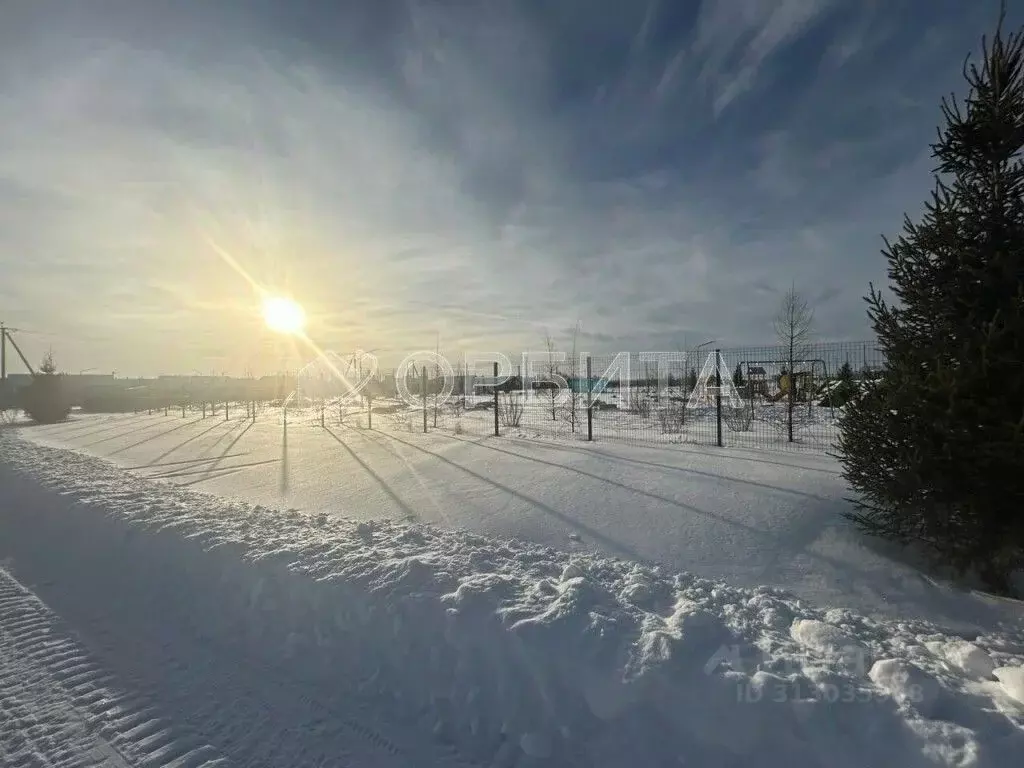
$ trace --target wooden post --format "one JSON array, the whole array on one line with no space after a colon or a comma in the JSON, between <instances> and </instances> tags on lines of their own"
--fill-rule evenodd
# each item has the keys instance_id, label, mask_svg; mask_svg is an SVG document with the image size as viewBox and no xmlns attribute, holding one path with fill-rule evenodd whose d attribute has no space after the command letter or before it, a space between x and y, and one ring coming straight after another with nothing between
<instances>
[{"instance_id":1,"label":"wooden post","mask_svg":"<svg viewBox=\"0 0 1024 768\"><path fill-rule=\"evenodd\" d=\"M721 383L720 359L720 349L715 349L715 370L716 392L716 416L717 438L717 446L723 447L722 416Z\"/></svg>"},{"instance_id":2,"label":"wooden post","mask_svg":"<svg viewBox=\"0 0 1024 768\"><path fill-rule=\"evenodd\" d=\"M321 428L325 428L325 405L323 400L321 401L320 416L320 424Z\"/></svg>"},{"instance_id":3,"label":"wooden post","mask_svg":"<svg viewBox=\"0 0 1024 768\"><path fill-rule=\"evenodd\" d=\"M368 411L368 429L372 429L372 395L367 395Z\"/></svg>"},{"instance_id":4,"label":"wooden post","mask_svg":"<svg viewBox=\"0 0 1024 768\"><path fill-rule=\"evenodd\" d=\"M587 437L588 441L593 441L593 413L592 408L593 404L592 391L592 359L588 354L586 364L587 386Z\"/></svg>"},{"instance_id":5,"label":"wooden post","mask_svg":"<svg viewBox=\"0 0 1024 768\"><path fill-rule=\"evenodd\" d=\"M500 436L499 423L499 398L497 381L499 370L499 365L497 361L493 365L493 379L492 383L493 393L494 425L494 436Z\"/></svg>"},{"instance_id":6,"label":"wooden post","mask_svg":"<svg viewBox=\"0 0 1024 768\"><path fill-rule=\"evenodd\" d=\"M203 402L202 409L202 418L205 419L207 415L207 406L206 402Z\"/></svg>"},{"instance_id":7,"label":"wooden post","mask_svg":"<svg viewBox=\"0 0 1024 768\"><path fill-rule=\"evenodd\" d=\"M229 404L226 400L224 408L225 416L225 421L229 420Z\"/></svg>"}]
</instances>

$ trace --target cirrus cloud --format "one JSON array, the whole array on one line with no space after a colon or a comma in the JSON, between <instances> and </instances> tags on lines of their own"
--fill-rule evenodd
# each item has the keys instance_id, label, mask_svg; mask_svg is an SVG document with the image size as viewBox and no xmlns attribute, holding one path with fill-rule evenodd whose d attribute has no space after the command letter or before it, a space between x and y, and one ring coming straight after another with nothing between
<instances>
[{"instance_id":1,"label":"cirrus cloud","mask_svg":"<svg viewBox=\"0 0 1024 768\"><path fill-rule=\"evenodd\" d=\"M558 335L580 323L593 350L677 348L687 338L715 336L723 345L770 342L770 320L782 291L794 283L817 303L818 333L834 340L868 334L861 298L869 280L885 281L880 236L897 232L904 212L917 212L931 185L929 150L942 94L961 88L960 64L996 18L996 3L914 6L833 0L733 0L701 3L487 2L459 8L446 2L132 3L111 1L86 4L26 3L7 13L0 37L0 301L5 321L50 332L61 363L126 371L269 370L282 364L280 344L261 329L251 286L217 254L222 248L259 284L295 294L308 308L311 332L324 348L426 348L512 350L536 346L544 328Z\"/></svg>"}]
</instances>

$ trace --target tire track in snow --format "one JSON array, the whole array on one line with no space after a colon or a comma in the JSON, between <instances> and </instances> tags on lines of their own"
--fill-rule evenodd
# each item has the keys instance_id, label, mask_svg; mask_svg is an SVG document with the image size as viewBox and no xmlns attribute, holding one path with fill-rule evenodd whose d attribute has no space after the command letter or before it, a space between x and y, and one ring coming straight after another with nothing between
<instances>
[{"instance_id":1,"label":"tire track in snow","mask_svg":"<svg viewBox=\"0 0 1024 768\"><path fill-rule=\"evenodd\" d=\"M193 599L195 584L175 577L174 569L152 570L144 560L105 562L102 553L80 555L72 537L61 541L62 532L39 523L36 512L14 509L3 527L11 552L20 554L16 563L18 577L33 588L75 633L76 657L96 660L81 668L57 658L83 705L78 731L97 733L122 754L120 764L108 758L13 761L0 752L0 765L16 768L83 768L87 766L200 768L205 767L270 768L331 765L340 768L403 768L422 765L446 767L475 765L432 736L426 712L408 712L398 717L391 709L391 697L375 688L373 667L360 677L323 679L303 669L302 660L271 653L263 637L237 624L238 634L221 622L206 624ZM23 654L46 654L47 626L21 619L22 597L15 601L0 591L0 621L5 631L15 631ZM92 754L102 747L87 741L76 753ZM53 613L20 587L48 616ZM105 692L103 685L132 695ZM29 712L20 721L31 724Z\"/></svg>"},{"instance_id":2,"label":"tire track in snow","mask_svg":"<svg viewBox=\"0 0 1024 768\"><path fill-rule=\"evenodd\" d=\"M182 713L183 722L231 757L230 765L249 768L277 768L281 766L330 765L339 768L404 768L418 765L463 766L472 765L429 739L410 738L410 733L393 730L356 690L329 690L318 680L304 679L284 666L268 664L246 654L242 634L234 644L190 622L184 597L171 595L174 586L167 584L168 594L116 596L125 618L114 625L90 627L90 635L107 639L99 645L112 648L117 636L130 637L135 651L120 661L126 675L130 675L134 686L162 704ZM163 609L164 622L146 621L147 605L155 600Z\"/></svg>"},{"instance_id":3,"label":"tire track in snow","mask_svg":"<svg viewBox=\"0 0 1024 768\"><path fill-rule=\"evenodd\" d=\"M4 570L0 568L0 764L10 768L46 767L51 768L138 768L158 765L179 768L197 768L215 765L218 756L213 749L188 738L159 719L149 716L149 703L143 698L134 698L105 687L110 678L40 600Z\"/></svg>"}]
</instances>

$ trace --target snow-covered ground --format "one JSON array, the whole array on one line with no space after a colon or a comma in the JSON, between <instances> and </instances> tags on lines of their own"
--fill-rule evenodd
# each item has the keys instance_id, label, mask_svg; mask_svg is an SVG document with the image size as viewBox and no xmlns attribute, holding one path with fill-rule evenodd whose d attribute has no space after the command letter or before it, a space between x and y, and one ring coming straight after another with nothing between
<instances>
[{"instance_id":1,"label":"snow-covered ground","mask_svg":"<svg viewBox=\"0 0 1024 768\"><path fill-rule=\"evenodd\" d=\"M828 458L716 450L571 444L290 424L268 416L252 423L157 416L86 416L63 426L7 428L0 439L0 765L199 765L222 757L227 765L490 766L1013 766L1024 752L1024 634L1019 606L940 585L866 546L837 515L844 489Z\"/></svg>"},{"instance_id":2,"label":"snow-covered ground","mask_svg":"<svg viewBox=\"0 0 1024 768\"><path fill-rule=\"evenodd\" d=\"M361 520L392 519L428 523L576 551L591 551L662 566L743 587L777 586L819 605L837 605L874 617L927 619L968 631L989 629L1007 616L1001 603L934 583L912 567L898 563L859 534L841 517L847 493L835 461L823 455L749 451L711 446L641 446L535 438L462 436L439 432L423 434L421 415L410 430L405 422L376 417L373 431L329 424L320 429L317 411L290 411L285 431L281 411L264 413L252 424L237 407L226 422L222 414L203 420L198 414L85 416L63 425L24 428L19 434L32 441L104 458L142 477L270 507L338 515Z\"/></svg>"}]
</instances>

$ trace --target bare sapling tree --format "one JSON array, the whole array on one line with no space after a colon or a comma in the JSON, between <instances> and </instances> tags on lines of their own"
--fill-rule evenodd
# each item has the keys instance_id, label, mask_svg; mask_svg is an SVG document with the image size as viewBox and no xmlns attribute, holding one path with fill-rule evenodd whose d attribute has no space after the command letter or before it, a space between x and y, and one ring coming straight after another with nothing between
<instances>
[{"instance_id":1,"label":"bare sapling tree","mask_svg":"<svg viewBox=\"0 0 1024 768\"><path fill-rule=\"evenodd\" d=\"M548 403L548 407L552 420L556 422L558 415L558 399L561 394L558 383L560 377L557 359L558 355L556 345L549 332L545 331L544 341L547 358L545 367L546 379L544 383L544 389Z\"/></svg>"},{"instance_id":2,"label":"bare sapling tree","mask_svg":"<svg viewBox=\"0 0 1024 768\"><path fill-rule=\"evenodd\" d=\"M795 366L808 358L814 318L813 310L804 296L792 285L790 289L783 297L773 323L775 333L786 358L786 375L788 375L787 402L787 430L789 443L794 441L793 421L797 383L797 372Z\"/></svg>"},{"instance_id":3,"label":"bare sapling tree","mask_svg":"<svg viewBox=\"0 0 1024 768\"><path fill-rule=\"evenodd\" d=\"M628 410L644 419L650 418L654 396L654 391L651 385L649 361L645 360L642 372L630 383Z\"/></svg>"},{"instance_id":4,"label":"bare sapling tree","mask_svg":"<svg viewBox=\"0 0 1024 768\"><path fill-rule=\"evenodd\" d=\"M565 416L570 426L571 431L575 433L579 424L582 393L580 363L578 356L578 338L580 330L580 324L578 320L572 332L569 386L565 408Z\"/></svg>"},{"instance_id":5,"label":"bare sapling tree","mask_svg":"<svg viewBox=\"0 0 1024 768\"><path fill-rule=\"evenodd\" d=\"M678 357L680 364L680 369L678 381L680 402L681 406L679 413L680 432L685 424L686 412L686 405L689 395L687 384L686 364L687 358L685 350L681 346L677 346Z\"/></svg>"},{"instance_id":6,"label":"bare sapling tree","mask_svg":"<svg viewBox=\"0 0 1024 768\"><path fill-rule=\"evenodd\" d=\"M459 377L460 385L460 392L461 396L458 400L459 406L457 411L460 417L464 413L467 408L467 400L468 390L471 385L468 369L468 364L465 351L462 353L461 372Z\"/></svg>"},{"instance_id":7,"label":"bare sapling tree","mask_svg":"<svg viewBox=\"0 0 1024 768\"><path fill-rule=\"evenodd\" d=\"M441 369L439 363L440 358L439 331L436 338L435 353L434 380L432 384L432 413L433 427L437 429L439 416L439 400L441 388Z\"/></svg>"},{"instance_id":8,"label":"bare sapling tree","mask_svg":"<svg viewBox=\"0 0 1024 768\"><path fill-rule=\"evenodd\" d=\"M499 408L499 417L503 426L511 428L519 428L524 410L524 397L522 392L511 389L503 388L500 393Z\"/></svg>"}]
</instances>

